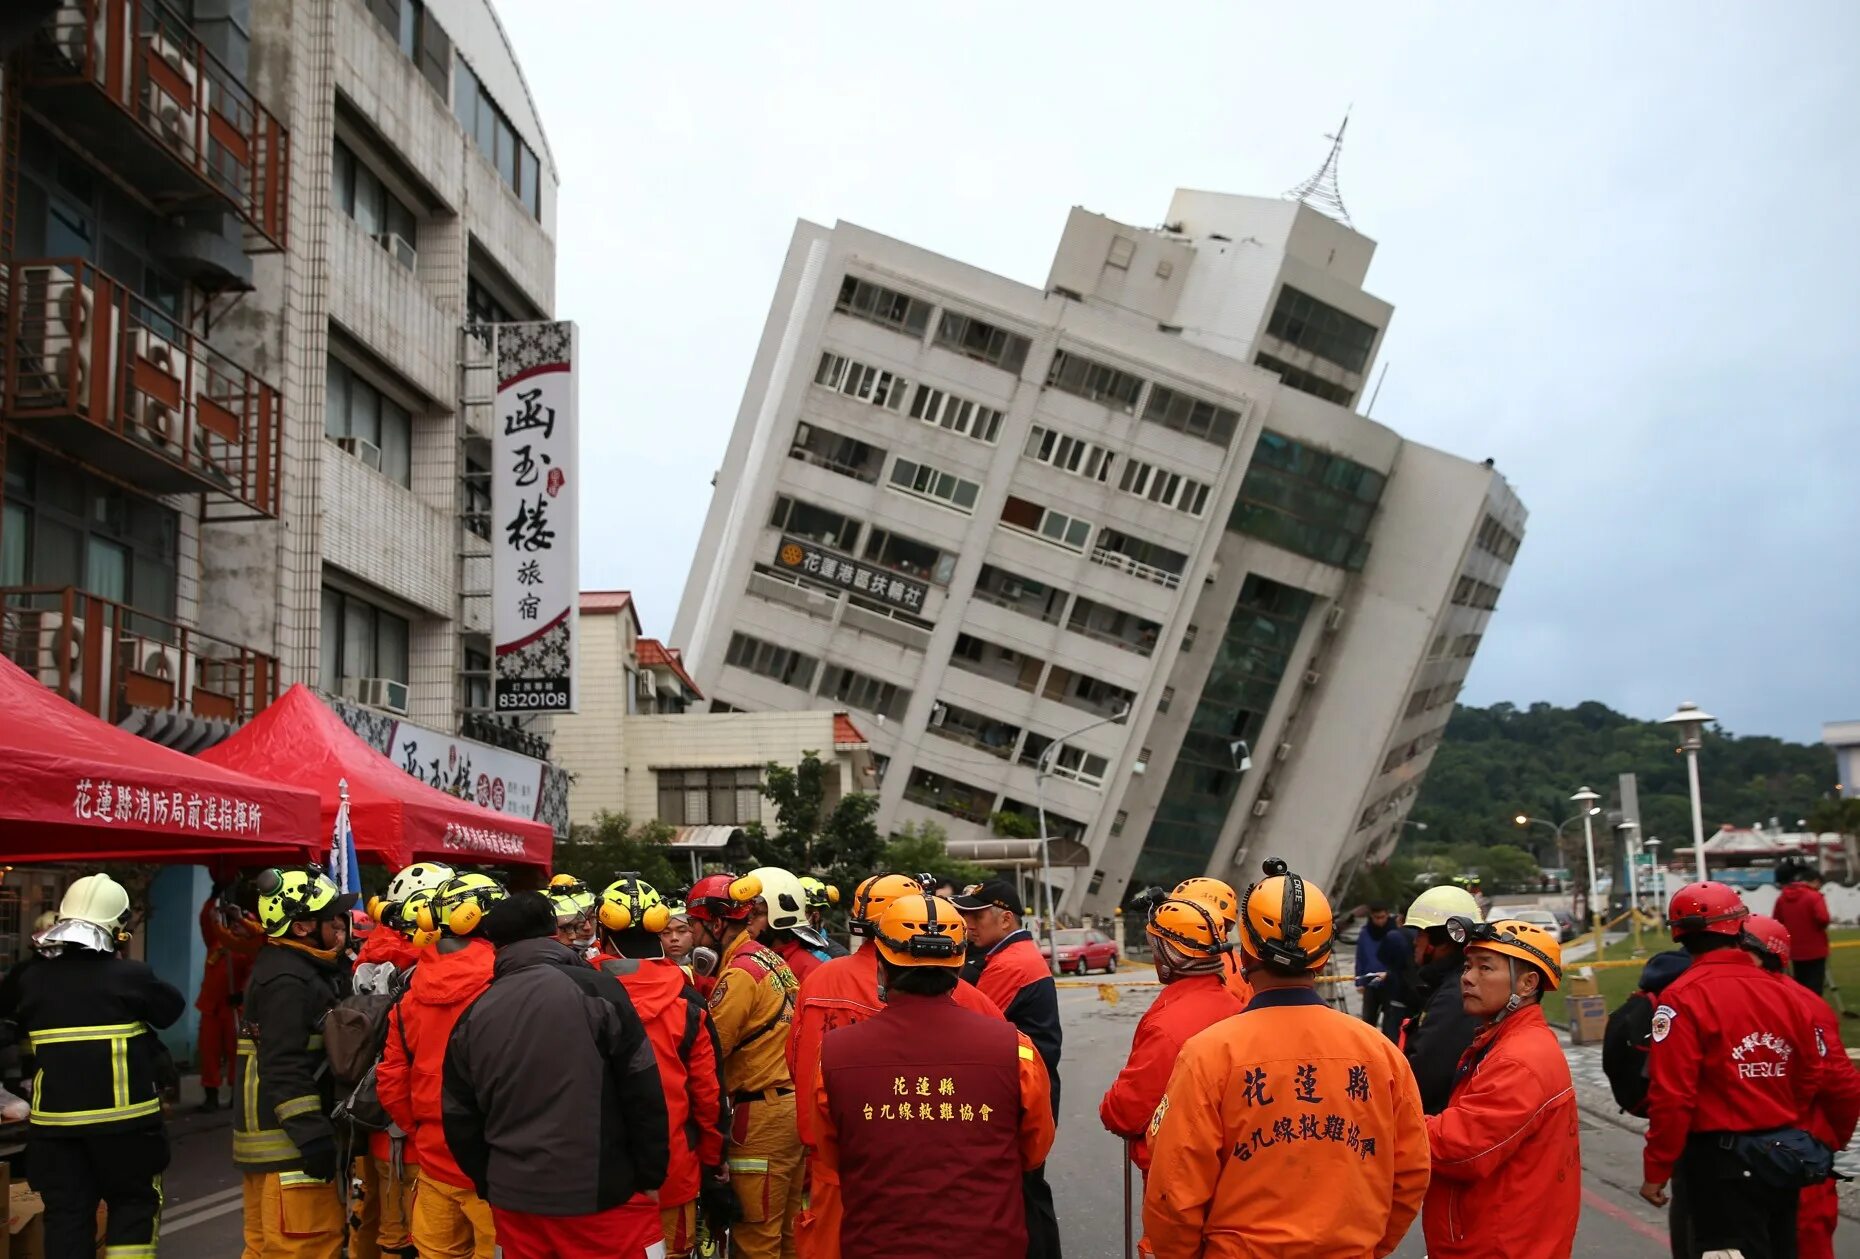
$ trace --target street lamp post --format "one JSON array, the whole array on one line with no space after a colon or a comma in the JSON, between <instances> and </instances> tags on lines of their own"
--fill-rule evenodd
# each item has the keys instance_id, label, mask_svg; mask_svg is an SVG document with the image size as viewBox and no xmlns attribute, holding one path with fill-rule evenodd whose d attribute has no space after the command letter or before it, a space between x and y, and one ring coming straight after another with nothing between
<instances>
[{"instance_id":1,"label":"street lamp post","mask_svg":"<svg viewBox=\"0 0 1860 1259\"><path fill-rule=\"evenodd\" d=\"M1681 749L1687 758L1697 877L1699 882L1707 881L1708 875L1703 833L1702 806L1697 757L1702 744L1703 725L1718 720L1699 709L1695 703L1688 701L1680 704L1676 712L1659 722L1678 728Z\"/></svg>"},{"instance_id":2,"label":"street lamp post","mask_svg":"<svg viewBox=\"0 0 1860 1259\"><path fill-rule=\"evenodd\" d=\"M1052 771L1060 750L1066 742L1102 726L1121 722L1127 718L1131 710L1127 703L1115 715L1095 721L1056 738L1042 752L1037 761L1035 779L1036 811L1039 829L1042 917L1052 973L1058 974L1058 958L1051 905L1049 852L1050 842L1044 805L1044 781Z\"/></svg>"},{"instance_id":3,"label":"street lamp post","mask_svg":"<svg viewBox=\"0 0 1860 1259\"><path fill-rule=\"evenodd\" d=\"M1588 900L1594 938L1594 960L1600 961L1602 952L1602 927L1603 917L1598 898L1599 894L1592 822L1592 818L1599 809L1595 802L1600 798L1585 785L1569 799L1580 805L1584 827L1586 851L1589 869L1588 885L1589 889Z\"/></svg>"},{"instance_id":4,"label":"street lamp post","mask_svg":"<svg viewBox=\"0 0 1860 1259\"><path fill-rule=\"evenodd\" d=\"M1542 825L1553 832L1555 849L1553 855L1559 857L1562 851L1561 847L1564 831L1576 822L1600 812L1599 808L1592 808L1569 817L1558 824L1523 814L1514 815L1513 822L1522 828L1534 825Z\"/></svg>"},{"instance_id":5,"label":"street lamp post","mask_svg":"<svg viewBox=\"0 0 1860 1259\"><path fill-rule=\"evenodd\" d=\"M1624 835L1628 867L1634 956L1639 957L1642 951L1640 912L1638 891L1639 873L1639 846L1636 839L1639 829L1638 822L1624 821L1615 828Z\"/></svg>"}]
</instances>

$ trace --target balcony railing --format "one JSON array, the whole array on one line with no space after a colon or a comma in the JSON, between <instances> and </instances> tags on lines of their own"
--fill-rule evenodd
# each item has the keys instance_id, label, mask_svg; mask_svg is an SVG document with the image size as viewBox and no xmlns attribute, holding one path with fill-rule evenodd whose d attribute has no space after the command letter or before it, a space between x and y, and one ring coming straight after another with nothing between
<instances>
[{"instance_id":1,"label":"balcony railing","mask_svg":"<svg viewBox=\"0 0 1860 1259\"><path fill-rule=\"evenodd\" d=\"M290 153L288 132L173 10L159 0L63 0L45 26L36 55L27 59L24 78L28 91L58 97L46 102L60 124L90 145L138 189L165 207L178 210L218 201L228 204L270 250L286 247ZM133 127L119 125L125 115Z\"/></svg>"},{"instance_id":2,"label":"balcony railing","mask_svg":"<svg viewBox=\"0 0 1860 1259\"><path fill-rule=\"evenodd\" d=\"M93 465L153 493L204 492L243 509L214 514L214 519L276 516L279 503L282 406L278 391L87 261L65 259L16 262L8 286L4 405L8 419L42 435L60 431L65 445Z\"/></svg>"},{"instance_id":3,"label":"balcony railing","mask_svg":"<svg viewBox=\"0 0 1860 1259\"><path fill-rule=\"evenodd\" d=\"M985 799L973 797L965 799L958 795L947 794L933 787L914 783L906 786L903 795L904 800L983 826L988 825L992 796Z\"/></svg>"},{"instance_id":4,"label":"balcony railing","mask_svg":"<svg viewBox=\"0 0 1860 1259\"><path fill-rule=\"evenodd\" d=\"M1137 561L1119 552L1096 546L1091 553L1091 559L1097 564L1125 572L1144 580L1172 589L1179 588L1181 581L1181 575Z\"/></svg>"},{"instance_id":5,"label":"balcony railing","mask_svg":"<svg viewBox=\"0 0 1860 1259\"><path fill-rule=\"evenodd\" d=\"M0 651L59 695L112 724L120 724L137 709L180 712L235 724L243 723L277 697L279 673L276 657L69 587L0 587Z\"/></svg>"}]
</instances>

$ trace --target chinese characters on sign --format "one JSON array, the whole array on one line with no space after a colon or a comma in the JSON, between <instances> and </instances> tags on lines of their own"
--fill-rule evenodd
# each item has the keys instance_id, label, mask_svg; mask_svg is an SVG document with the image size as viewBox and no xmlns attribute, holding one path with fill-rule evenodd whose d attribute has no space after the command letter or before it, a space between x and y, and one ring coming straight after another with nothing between
<instances>
[{"instance_id":1,"label":"chinese characters on sign","mask_svg":"<svg viewBox=\"0 0 1860 1259\"><path fill-rule=\"evenodd\" d=\"M523 839L512 834L487 828L448 823L442 837L442 845L446 850L470 853L493 857L522 857L526 851Z\"/></svg>"},{"instance_id":2,"label":"chinese characters on sign","mask_svg":"<svg viewBox=\"0 0 1860 1259\"><path fill-rule=\"evenodd\" d=\"M493 707L497 712L570 712L575 709L574 672L577 628L578 448L575 327L566 322L494 325L498 384L493 420L492 512L497 528L493 533L493 636L495 644Z\"/></svg>"},{"instance_id":3,"label":"chinese characters on sign","mask_svg":"<svg viewBox=\"0 0 1860 1259\"><path fill-rule=\"evenodd\" d=\"M543 772L542 761L466 739L445 735L406 721L397 722L388 742L392 759L406 772L430 786L490 809L525 819L536 819L540 803Z\"/></svg>"},{"instance_id":4,"label":"chinese characters on sign","mask_svg":"<svg viewBox=\"0 0 1860 1259\"><path fill-rule=\"evenodd\" d=\"M928 591L926 584L881 568L851 559L804 540L783 536L777 553L775 567L811 583L852 592L910 613L921 613Z\"/></svg>"},{"instance_id":5,"label":"chinese characters on sign","mask_svg":"<svg viewBox=\"0 0 1860 1259\"><path fill-rule=\"evenodd\" d=\"M117 825L144 825L207 834L260 836L263 810L259 804L233 798L142 787L85 778L76 782L71 812L74 819Z\"/></svg>"}]
</instances>

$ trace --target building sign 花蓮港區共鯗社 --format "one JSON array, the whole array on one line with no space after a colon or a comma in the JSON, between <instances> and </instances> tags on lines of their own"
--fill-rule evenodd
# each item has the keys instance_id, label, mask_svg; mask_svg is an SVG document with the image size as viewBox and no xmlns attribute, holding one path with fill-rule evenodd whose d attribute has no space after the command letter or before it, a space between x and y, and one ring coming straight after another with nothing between
<instances>
[{"instance_id":1,"label":"building sign \u82b1\u84ee\u6e2f\u5340\u5171\u9bd7\u793e","mask_svg":"<svg viewBox=\"0 0 1860 1259\"><path fill-rule=\"evenodd\" d=\"M811 583L851 592L910 613L921 613L928 591L927 584L879 567L859 562L802 539L784 536L778 548L775 567Z\"/></svg>"},{"instance_id":2,"label":"building sign \u82b1\u84ee\u6e2f\u5340\u5171\u9bd7\u793e","mask_svg":"<svg viewBox=\"0 0 1860 1259\"><path fill-rule=\"evenodd\" d=\"M492 810L528 820L537 820L545 765L539 760L470 740L449 736L404 721L397 723L390 739L390 757L406 772L437 789Z\"/></svg>"},{"instance_id":3,"label":"building sign \u82b1\u84ee\u6e2f\u5340\u5171\u9bd7\u793e","mask_svg":"<svg viewBox=\"0 0 1860 1259\"><path fill-rule=\"evenodd\" d=\"M579 579L577 554L579 485L575 326L569 322L492 324L498 385L493 418L492 519L492 565L493 709L505 713L573 712Z\"/></svg>"}]
</instances>

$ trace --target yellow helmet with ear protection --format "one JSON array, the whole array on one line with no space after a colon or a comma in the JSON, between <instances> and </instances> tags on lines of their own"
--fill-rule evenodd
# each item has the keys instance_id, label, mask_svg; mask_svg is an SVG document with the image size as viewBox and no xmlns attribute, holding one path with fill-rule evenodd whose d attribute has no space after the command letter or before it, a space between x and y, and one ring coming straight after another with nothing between
<instances>
[{"instance_id":1,"label":"yellow helmet with ear protection","mask_svg":"<svg viewBox=\"0 0 1860 1259\"><path fill-rule=\"evenodd\" d=\"M658 891L635 874L623 874L604 890L600 898L599 917L602 927L615 932L638 929L654 934L664 931L670 924L672 912Z\"/></svg>"},{"instance_id":2,"label":"yellow helmet with ear protection","mask_svg":"<svg viewBox=\"0 0 1860 1259\"><path fill-rule=\"evenodd\" d=\"M422 932L442 931L453 936L467 936L477 929L484 915L492 906L508 897L508 892L495 878L478 872L469 872L446 881L417 912L416 922Z\"/></svg>"}]
</instances>

